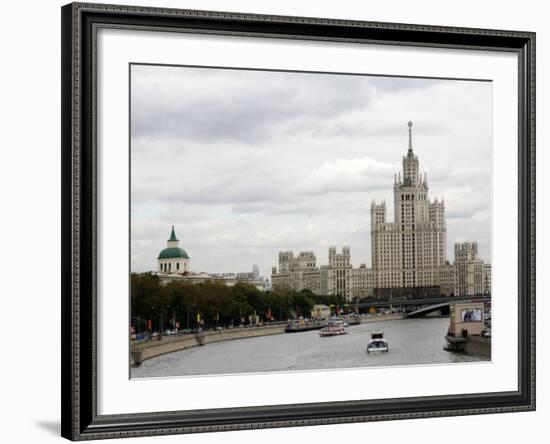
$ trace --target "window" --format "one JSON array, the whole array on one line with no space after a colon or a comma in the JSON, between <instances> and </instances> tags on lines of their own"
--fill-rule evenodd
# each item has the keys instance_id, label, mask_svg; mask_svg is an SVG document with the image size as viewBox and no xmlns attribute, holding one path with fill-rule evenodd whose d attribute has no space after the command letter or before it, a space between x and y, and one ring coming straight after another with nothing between
<instances>
[{"instance_id":1,"label":"window","mask_svg":"<svg viewBox=\"0 0 550 444\"><path fill-rule=\"evenodd\" d=\"M179 270L180 266L179 261L176 265L176 269Z\"/></svg>"}]
</instances>

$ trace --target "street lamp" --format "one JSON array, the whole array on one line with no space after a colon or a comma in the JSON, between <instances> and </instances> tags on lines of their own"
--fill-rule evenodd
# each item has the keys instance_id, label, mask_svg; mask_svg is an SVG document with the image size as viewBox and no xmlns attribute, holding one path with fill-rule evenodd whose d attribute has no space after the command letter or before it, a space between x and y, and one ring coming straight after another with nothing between
<instances>
[{"instance_id":1,"label":"street lamp","mask_svg":"<svg viewBox=\"0 0 550 444\"><path fill-rule=\"evenodd\" d=\"M169 320L170 314L170 305L166 305L166 311L167 317ZM168 324L169 326L170 324L170 319Z\"/></svg>"},{"instance_id":2,"label":"street lamp","mask_svg":"<svg viewBox=\"0 0 550 444\"><path fill-rule=\"evenodd\" d=\"M152 320L155 313L155 306L153 306L155 305L151 306L151 333L152 333L154 329L153 326L153 322Z\"/></svg>"}]
</instances>

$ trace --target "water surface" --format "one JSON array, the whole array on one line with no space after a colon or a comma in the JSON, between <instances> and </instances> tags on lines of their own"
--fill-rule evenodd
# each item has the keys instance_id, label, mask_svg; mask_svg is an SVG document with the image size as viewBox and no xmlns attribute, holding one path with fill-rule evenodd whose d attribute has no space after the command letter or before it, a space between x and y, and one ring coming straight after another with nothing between
<instances>
[{"instance_id":1,"label":"water surface","mask_svg":"<svg viewBox=\"0 0 550 444\"><path fill-rule=\"evenodd\" d=\"M429 364L476 361L487 360L483 358L443 351L444 339L449 323L449 318L423 318L367 323L347 328L348 334L340 336L320 338L317 331L281 334L213 343L157 357L146 361L139 367L131 369L131 378L259 372L349 368L379 366ZM389 353L365 353L371 330L383 330L390 348Z\"/></svg>"}]
</instances>

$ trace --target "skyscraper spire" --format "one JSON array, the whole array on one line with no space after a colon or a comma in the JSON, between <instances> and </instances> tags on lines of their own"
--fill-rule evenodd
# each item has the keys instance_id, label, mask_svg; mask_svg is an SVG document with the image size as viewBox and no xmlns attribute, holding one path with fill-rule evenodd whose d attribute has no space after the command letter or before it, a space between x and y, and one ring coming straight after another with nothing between
<instances>
[{"instance_id":1,"label":"skyscraper spire","mask_svg":"<svg viewBox=\"0 0 550 444\"><path fill-rule=\"evenodd\" d=\"M412 121L410 121L408 122L409 132L409 143L408 152L411 153L412 153L413 149L412 148L412 125L413 125Z\"/></svg>"}]
</instances>

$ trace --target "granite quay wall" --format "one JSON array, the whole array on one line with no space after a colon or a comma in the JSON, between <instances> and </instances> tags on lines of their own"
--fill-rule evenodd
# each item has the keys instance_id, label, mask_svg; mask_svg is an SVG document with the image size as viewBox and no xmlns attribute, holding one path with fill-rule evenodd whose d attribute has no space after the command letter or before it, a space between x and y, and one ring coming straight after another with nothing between
<instances>
[{"instance_id":1,"label":"granite quay wall","mask_svg":"<svg viewBox=\"0 0 550 444\"><path fill-rule=\"evenodd\" d=\"M198 334L187 334L175 336L163 336L161 340L156 340L140 343L131 343L131 350L132 360L138 364L146 360L165 354L183 350L194 347L211 343L269 335L284 333L285 325L268 326L243 328L226 329L218 331L209 331Z\"/></svg>"}]
</instances>

